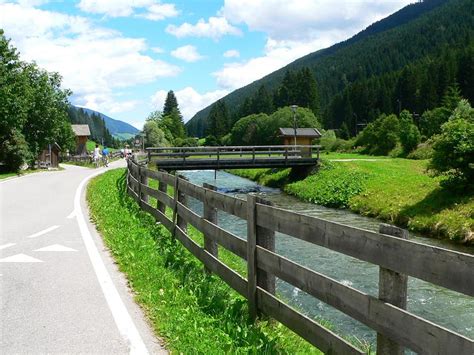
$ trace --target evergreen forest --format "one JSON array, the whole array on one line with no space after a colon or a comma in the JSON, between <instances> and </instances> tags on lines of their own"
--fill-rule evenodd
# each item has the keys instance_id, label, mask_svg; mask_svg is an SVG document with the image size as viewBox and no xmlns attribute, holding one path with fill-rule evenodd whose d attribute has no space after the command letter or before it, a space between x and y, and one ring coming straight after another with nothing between
<instances>
[{"instance_id":1,"label":"evergreen forest","mask_svg":"<svg viewBox=\"0 0 474 355\"><path fill-rule=\"evenodd\" d=\"M474 100L474 25L473 21L474 3L468 0L426 0L408 6L369 27L350 39L323 50L310 54L267 76L230 94L196 114L186 125L189 136L203 137L207 136L222 137L229 133L237 120L252 114L270 114L285 106L296 105L310 109L326 129L333 129L344 138L353 137L382 114L400 114L404 109L413 115L415 122L427 111L443 105L443 98L451 87L455 86L459 89L460 95L472 104Z\"/></svg>"}]
</instances>

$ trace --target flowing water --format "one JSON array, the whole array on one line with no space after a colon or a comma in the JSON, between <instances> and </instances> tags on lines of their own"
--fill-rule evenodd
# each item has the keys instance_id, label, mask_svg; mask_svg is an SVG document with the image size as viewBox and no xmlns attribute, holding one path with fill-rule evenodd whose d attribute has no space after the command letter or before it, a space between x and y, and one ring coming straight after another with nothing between
<instances>
[{"instance_id":1,"label":"flowing water","mask_svg":"<svg viewBox=\"0 0 474 355\"><path fill-rule=\"evenodd\" d=\"M378 295L378 267L351 257L278 233L276 233L276 252L307 267L374 296ZM276 206L293 211L369 230L377 231L381 221L361 216L345 210L338 210L304 202L275 189L260 186L252 181L219 171L214 181L214 171L180 171L194 184L201 185L205 182L217 186L220 191L245 199L245 193L256 192ZM474 298L410 277L408 287L408 310L413 313L474 340ZM337 333L356 338L366 344L375 342L375 332L358 322L300 290L280 280L277 280L277 293L295 307L310 317L329 321ZM242 238L246 239L246 222L237 217L218 211L218 224ZM472 254L474 249L458 246L441 241L410 234L410 239L428 244ZM191 198L190 206L199 213L202 213L202 203Z\"/></svg>"}]
</instances>

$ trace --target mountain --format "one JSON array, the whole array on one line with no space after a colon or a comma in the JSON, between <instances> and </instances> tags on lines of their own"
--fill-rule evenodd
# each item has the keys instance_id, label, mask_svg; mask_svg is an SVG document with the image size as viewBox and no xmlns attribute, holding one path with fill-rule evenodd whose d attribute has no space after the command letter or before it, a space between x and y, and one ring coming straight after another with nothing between
<instances>
[{"instance_id":1,"label":"mountain","mask_svg":"<svg viewBox=\"0 0 474 355\"><path fill-rule=\"evenodd\" d=\"M228 107L234 123L240 117L239 112L244 105L245 101L252 100L263 84L269 93L276 93L288 71L295 73L309 67L316 80L320 99L320 111L315 113L322 118L326 128L339 128L344 121L351 128L357 125L357 121L371 121L377 114L395 112L402 107L412 110L431 108L439 99L448 84L452 84L452 80L459 79L459 62L465 63L462 69L471 75L472 60L470 51L473 47L474 29L473 22L474 4L473 0L424 0L407 6L386 18L375 23L346 41L307 55L272 73L244 87L234 91L222 99ZM207 120L213 103L196 114L185 126L190 136L204 136L207 126ZM420 95L424 89L437 92L431 96L430 103L422 102L424 98ZM459 83L464 95L474 84L467 79L464 83ZM413 83L413 89L403 90L400 79L404 74L409 86ZM410 105L410 95L417 95L418 103ZM408 97L407 101L401 97L401 93ZM414 73L410 76L409 69ZM436 73L436 79L431 78Z\"/></svg>"},{"instance_id":2,"label":"mountain","mask_svg":"<svg viewBox=\"0 0 474 355\"><path fill-rule=\"evenodd\" d=\"M81 108L90 115L95 114L100 116L104 121L106 126L109 131L114 137L122 140L131 138L135 136L136 134L140 132L137 128L127 123L110 117L106 115L88 108Z\"/></svg>"}]
</instances>

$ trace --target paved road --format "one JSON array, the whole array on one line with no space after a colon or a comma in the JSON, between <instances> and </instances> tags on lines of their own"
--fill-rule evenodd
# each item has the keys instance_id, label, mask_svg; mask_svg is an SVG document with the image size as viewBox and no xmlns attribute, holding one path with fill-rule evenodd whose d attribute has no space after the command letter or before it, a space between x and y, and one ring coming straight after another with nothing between
<instances>
[{"instance_id":1,"label":"paved road","mask_svg":"<svg viewBox=\"0 0 474 355\"><path fill-rule=\"evenodd\" d=\"M84 190L87 178L104 170L103 168L95 170L68 165L64 171L36 173L0 182L0 354L74 353L116 354L129 353L139 354L154 353L167 353L161 347L148 326L139 307L135 304L124 277L118 270L88 217ZM111 168L125 165L122 159L111 164Z\"/></svg>"}]
</instances>

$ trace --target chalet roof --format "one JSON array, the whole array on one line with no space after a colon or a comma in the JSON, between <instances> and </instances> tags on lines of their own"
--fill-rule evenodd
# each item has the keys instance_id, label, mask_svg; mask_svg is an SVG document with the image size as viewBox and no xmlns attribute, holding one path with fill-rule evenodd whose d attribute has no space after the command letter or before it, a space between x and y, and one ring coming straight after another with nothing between
<instances>
[{"instance_id":1,"label":"chalet roof","mask_svg":"<svg viewBox=\"0 0 474 355\"><path fill-rule=\"evenodd\" d=\"M73 130L76 136L90 136L91 133L90 132L89 126L86 124L73 124L72 126L72 130Z\"/></svg>"},{"instance_id":2,"label":"chalet roof","mask_svg":"<svg viewBox=\"0 0 474 355\"><path fill-rule=\"evenodd\" d=\"M296 137L321 138L321 134L317 129L313 128L297 128L296 131ZM293 137L295 136L295 132L294 128L280 128L280 136L283 137Z\"/></svg>"}]
</instances>

